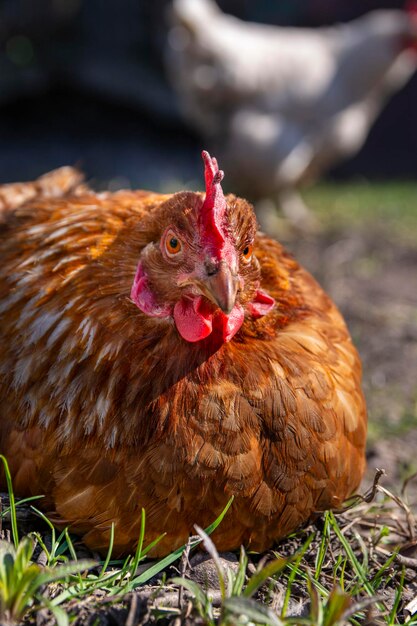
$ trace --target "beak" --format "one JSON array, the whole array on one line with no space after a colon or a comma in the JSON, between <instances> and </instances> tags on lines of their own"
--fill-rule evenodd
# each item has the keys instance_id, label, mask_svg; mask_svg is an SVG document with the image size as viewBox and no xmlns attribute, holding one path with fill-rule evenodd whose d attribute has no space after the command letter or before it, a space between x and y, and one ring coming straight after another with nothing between
<instances>
[{"instance_id":1,"label":"beak","mask_svg":"<svg viewBox=\"0 0 417 626\"><path fill-rule=\"evenodd\" d=\"M220 263L214 272L209 274L207 278L204 282L205 290L205 295L213 302L227 315L231 312L235 305L238 288L238 277L233 274L226 262L222 261Z\"/></svg>"}]
</instances>

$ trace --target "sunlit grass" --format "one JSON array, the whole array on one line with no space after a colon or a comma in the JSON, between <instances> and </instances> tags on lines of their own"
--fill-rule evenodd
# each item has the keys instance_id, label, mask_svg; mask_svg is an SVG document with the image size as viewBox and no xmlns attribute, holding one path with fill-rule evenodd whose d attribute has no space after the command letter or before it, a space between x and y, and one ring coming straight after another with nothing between
<instances>
[{"instance_id":1,"label":"sunlit grass","mask_svg":"<svg viewBox=\"0 0 417 626\"><path fill-rule=\"evenodd\" d=\"M328 223L336 222L340 224L347 224L369 222L388 222L405 233L411 227L414 236L417 231L417 182L407 181L369 182L361 180L344 182L322 182L303 191L303 197L308 206L323 220Z\"/></svg>"}]
</instances>

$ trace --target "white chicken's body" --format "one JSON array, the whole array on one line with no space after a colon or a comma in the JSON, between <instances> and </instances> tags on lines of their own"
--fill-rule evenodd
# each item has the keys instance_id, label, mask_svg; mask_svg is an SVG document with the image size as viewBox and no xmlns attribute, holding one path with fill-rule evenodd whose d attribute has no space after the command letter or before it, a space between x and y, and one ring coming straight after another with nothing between
<instances>
[{"instance_id":1,"label":"white chicken's body","mask_svg":"<svg viewBox=\"0 0 417 626\"><path fill-rule=\"evenodd\" d=\"M176 26L171 32L169 58L171 74L186 116L215 147L243 192L262 197L294 188L339 160L354 154L363 145L372 124L388 97L408 80L416 68L416 54L405 45L417 39L417 25L407 13L398 10L375 11L349 23L328 28L312 29L288 28L244 22L221 12L212 0L174 0L174 11Z\"/></svg>"}]
</instances>

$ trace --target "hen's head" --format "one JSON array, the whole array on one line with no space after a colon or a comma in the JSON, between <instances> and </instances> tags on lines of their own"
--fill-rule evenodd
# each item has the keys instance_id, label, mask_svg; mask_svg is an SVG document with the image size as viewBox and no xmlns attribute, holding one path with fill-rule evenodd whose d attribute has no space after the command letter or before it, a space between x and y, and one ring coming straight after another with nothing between
<instances>
[{"instance_id":1,"label":"hen's head","mask_svg":"<svg viewBox=\"0 0 417 626\"><path fill-rule=\"evenodd\" d=\"M229 196L225 199L221 186L223 173L218 167L216 159L204 152L206 190L205 197L198 193L186 192L175 194L156 210L153 221L155 228L151 241L142 251L131 292L131 298L141 311L148 316L162 318L172 317L181 336L189 342L196 342L206 338L213 332L223 341L229 341L241 327L245 316L260 317L270 311L274 305L274 299L259 289L260 275L259 263L253 253L253 248L256 231L256 219L252 208L246 201Z\"/></svg>"}]
</instances>

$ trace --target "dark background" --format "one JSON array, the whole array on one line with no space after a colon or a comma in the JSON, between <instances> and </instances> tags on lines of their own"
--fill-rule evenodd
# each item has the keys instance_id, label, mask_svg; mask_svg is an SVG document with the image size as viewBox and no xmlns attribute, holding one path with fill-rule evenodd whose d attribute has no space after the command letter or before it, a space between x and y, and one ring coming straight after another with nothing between
<instances>
[{"instance_id":1,"label":"dark background","mask_svg":"<svg viewBox=\"0 0 417 626\"><path fill-rule=\"evenodd\" d=\"M29 179L63 164L79 164L99 187L109 185L114 188L127 185L169 189L199 178L201 141L181 120L175 96L166 81L163 60L170 0L119 0L115 3L99 0L7 0L0 3L0 182ZM405 88L392 99L376 123L365 146L357 156L330 173L333 178L363 177L372 179L417 177L417 79L416 75ZM248 20L285 25L316 26L349 20L375 8L401 8L402 2L378 0L223 0L218 3L226 11Z\"/></svg>"}]
</instances>

